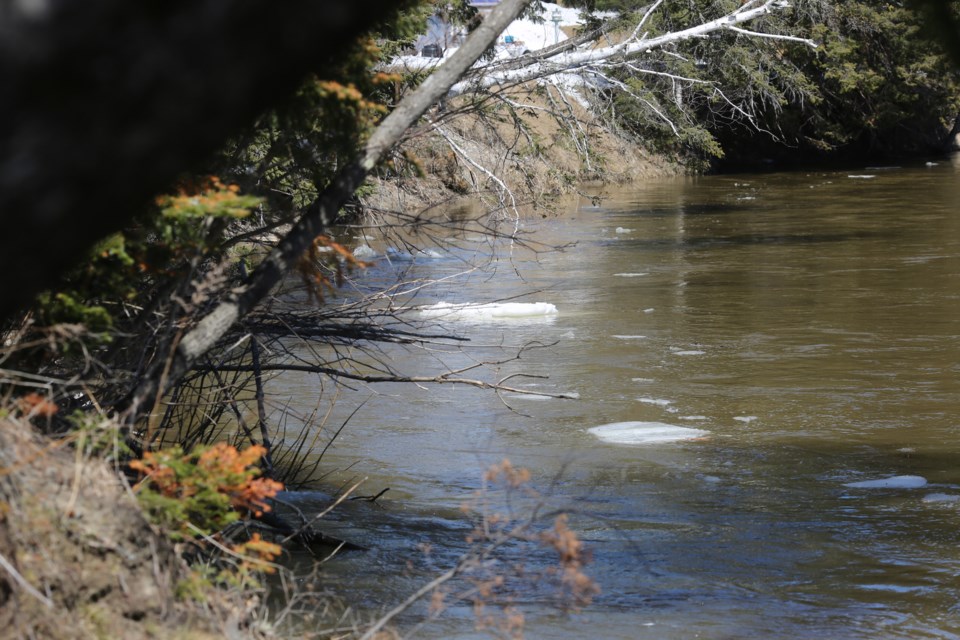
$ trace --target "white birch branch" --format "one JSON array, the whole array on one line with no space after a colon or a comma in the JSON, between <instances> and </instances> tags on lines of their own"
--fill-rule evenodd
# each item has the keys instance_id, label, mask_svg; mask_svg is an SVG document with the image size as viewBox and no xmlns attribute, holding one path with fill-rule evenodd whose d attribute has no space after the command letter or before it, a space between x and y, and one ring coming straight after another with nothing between
<instances>
[{"instance_id":1,"label":"white birch branch","mask_svg":"<svg viewBox=\"0 0 960 640\"><path fill-rule=\"evenodd\" d=\"M605 62L613 58L622 57L628 58L673 43L707 35L725 29L734 29L736 25L748 22L788 7L789 3L784 0L766 0L763 4L749 9L745 7L756 3L752 2L725 16L687 29L665 34L654 38L629 41L608 47L562 52L521 68L499 70L487 66L482 77L473 77L460 81L452 86L448 95L455 96L475 90L489 89L498 85L511 85ZM813 40L782 35L757 33L763 37L801 43L815 48L817 44Z\"/></svg>"}]
</instances>

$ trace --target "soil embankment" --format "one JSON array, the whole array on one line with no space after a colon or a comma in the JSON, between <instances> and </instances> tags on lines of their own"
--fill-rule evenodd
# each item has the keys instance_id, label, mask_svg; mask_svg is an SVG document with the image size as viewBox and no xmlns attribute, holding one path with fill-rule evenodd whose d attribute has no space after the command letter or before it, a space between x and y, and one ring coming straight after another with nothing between
<instances>
[{"instance_id":1,"label":"soil embankment","mask_svg":"<svg viewBox=\"0 0 960 640\"><path fill-rule=\"evenodd\" d=\"M28 421L7 417L0 422L0 638L55 638L59 640L98 638L144 639L149 638L204 640L225 637L248 638L256 635L240 627L248 622L248 612L225 600L225 594L213 589L200 600L176 595L190 572L168 539L147 522L129 488L125 487L116 471L100 459L85 457L78 434L57 441L39 437Z\"/></svg>"},{"instance_id":2,"label":"soil embankment","mask_svg":"<svg viewBox=\"0 0 960 640\"><path fill-rule=\"evenodd\" d=\"M375 191L361 199L366 209L413 212L450 200L482 198L505 205L549 207L557 197L577 192L584 184L598 183L618 184L685 172L683 165L648 152L639 142L619 133L576 101L552 88L533 86L522 91L514 90L493 106L453 103L431 114L438 126L407 142L394 164L397 171L377 179Z\"/></svg>"}]
</instances>

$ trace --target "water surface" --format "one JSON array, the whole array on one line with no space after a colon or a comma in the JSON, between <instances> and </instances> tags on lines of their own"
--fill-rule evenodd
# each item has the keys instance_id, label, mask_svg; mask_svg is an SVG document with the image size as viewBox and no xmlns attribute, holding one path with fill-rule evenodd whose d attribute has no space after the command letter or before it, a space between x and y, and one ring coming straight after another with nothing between
<instances>
[{"instance_id":1,"label":"water surface","mask_svg":"<svg viewBox=\"0 0 960 640\"><path fill-rule=\"evenodd\" d=\"M382 353L406 373L422 375L511 356L520 345L536 342L554 346L525 351L520 359L470 372L470 376L493 381L520 372L549 378L512 378L508 383L551 392L576 391L580 400L529 398L449 385L382 385L343 391L330 420L332 426L366 400L324 459L327 487L369 476L361 493L392 489L376 503L351 502L327 526L372 550L342 555L326 565L326 579L372 617L447 568L464 549L471 525L458 508L480 486L483 468L504 458L528 468L552 504L566 504L595 558L589 571L603 589L590 608L572 617L554 612L534 586L511 594L527 612L526 635L531 638L960 638L960 513L956 503L924 501L929 494L960 496L960 209L960 182L955 167L945 160L938 165L834 172L703 177L656 181L605 193L599 204L586 199L558 217L523 222L538 241L567 250L537 253L500 247L494 277L488 269L441 282L400 303L522 301L555 303L560 313L552 318L475 323L439 320L439 328L471 339L465 350L437 345L428 350L390 346ZM641 448L603 443L586 432L589 427L619 421L650 421L708 430L710 438ZM358 277L359 288L394 282L399 277L440 279L465 271L465 259L484 255L491 246L466 242L450 256L401 264L384 262ZM446 616L417 630L417 637L471 637L474 622L467 607L454 607ZM297 409L309 412L319 393L317 378L290 374L278 382ZM844 484L896 475L921 475L930 483L921 489L861 490ZM297 499L308 509L324 503L307 495ZM519 548L504 554L529 554L534 567L542 556ZM412 625L422 609L402 620Z\"/></svg>"}]
</instances>

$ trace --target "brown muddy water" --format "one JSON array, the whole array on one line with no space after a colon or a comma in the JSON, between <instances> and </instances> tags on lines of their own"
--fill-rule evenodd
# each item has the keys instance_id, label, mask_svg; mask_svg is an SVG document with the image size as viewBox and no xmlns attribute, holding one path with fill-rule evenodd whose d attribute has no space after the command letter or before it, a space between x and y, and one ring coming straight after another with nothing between
<instances>
[{"instance_id":1,"label":"brown muddy water","mask_svg":"<svg viewBox=\"0 0 960 640\"><path fill-rule=\"evenodd\" d=\"M391 488L377 503L350 502L324 522L328 531L371 549L342 554L325 565L324 580L367 618L398 603L464 553L471 522L458 508L480 487L483 469L505 457L526 468L551 502L574 510L571 522L594 554L588 572L603 589L590 607L575 615L558 614L538 585L518 583L507 596L525 610L527 638L960 638L960 271L960 166L944 160L933 166L654 180L611 193L598 203L585 199L562 216L523 223L534 239L548 245L572 245L562 251L532 252L464 238L449 255L385 261L357 277L351 298L402 278L439 281L396 303L540 301L557 305L556 317L478 322L439 320L442 329L471 339L465 349L383 347L380 354L405 373L422 375L508 355L532 340L556 345L524 353L520 360L469 373L491 381L515 373L543 375L550 379L514 378L509 383L548 392L576 391L578 400L513 397L467 387L387 385L342 388L327 430L364 403L323 459L327 487L367 476L361 495ZM708 430L710 437L685 443L638 446L603 443L586 430L619 421L649 421ZM414 630L414 638L479 638L469 606L455 604L438 619ZM320 388L316 377L290 374L279 379L280 393L302 412L313 410ZM903 475L922 476L929 483L919 488L855 488L846 484ZM502 551L503 566L522 559L534 570L549 557L519 545ZM308 512L326 505L320 493L289 496ZM400 629L411 630L427 610L424 604L399 619ZM465 273L495 248L496 258L483 270Z\"/></svg>"}]
</instances>

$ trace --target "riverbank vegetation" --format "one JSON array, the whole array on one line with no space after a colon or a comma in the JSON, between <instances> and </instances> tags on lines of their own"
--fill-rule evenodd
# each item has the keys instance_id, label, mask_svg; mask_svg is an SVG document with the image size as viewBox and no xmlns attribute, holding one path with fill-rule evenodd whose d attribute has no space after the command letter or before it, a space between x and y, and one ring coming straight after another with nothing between
<instances>
[{"instance_id":1,"label":"riverbank vegetation","mask_svg":"<svg viewBox=\"0 0 960 640\"><path fill-rule=\"evenodd\" d=\"M9 55L0 75L15 90L0 128L0 212L7 217L0 312L3 322L3 509L0 524L0 600L8 627L27 637L54 637L75 618L76 637L201 637L206 634L276 635L261 590L284 544L323 534L270 515L278 491L317 478L330 437L318 438L320 418L303 417L294 433L285 432L289 414L270 396L270 377L285 371L312 372L322 393L334 394L340 381L467 385L495 391L508 389L489 362L458 371L414 372L380 358L377 343L456 344L459 337L411 323L391 302L399 283L335 305L338 289L390 249L406 260L431 249L451 221L438 213L452 198L483 201L455 222L476 232L524 243L519 217L587 180L624 181L685 166L701 169L722 157L734 162L928 153L949 144L960 108L954 67L936 41L923 36L918 12L880 2L598 2L585 8L616 11L591 15L553 47L511 55L493 46L501 29L524 12L543 20L542 6L506 0L483 21L467 2L324 3L296 2L280 11L259 1L226 12L213 1L150 10L111 0L36 10L12 3L0 41ZM587 555L563 518L553 512L544 531L538 522L485 534L484 551L518 540L543 544L559 554L559 587L575 605L586 604L597 588L584 572ZM472 34L441 63L408 54L429 17L437 12ZM519 489L523 475L506 463L494 474ZM497 576L473 576L480 592L497 588ZM473 555L451 577L482 566ZM503 629L513 634L518 619L511 612Z\"/></svg>"}]
</instances>

